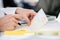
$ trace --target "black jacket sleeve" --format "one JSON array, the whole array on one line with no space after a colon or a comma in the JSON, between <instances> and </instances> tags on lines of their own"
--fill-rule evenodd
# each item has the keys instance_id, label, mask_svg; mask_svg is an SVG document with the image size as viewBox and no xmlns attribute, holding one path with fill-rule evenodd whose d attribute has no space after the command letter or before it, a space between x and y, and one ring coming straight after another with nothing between
<instances>
[{"instance_id":1,"label":"black jacket sleeve","mask_svg":"<svg viewBox=\"0 0 60 40\"><path fill-rule=\"evenodd\" d=\"M37 4L35 12L36 10L37 12L40 8L44 8L42 9L44 10L46 14L51 15L58 16L60 9L60 0L39 0L38 4Z\"/></svg>"},{"instance_id":2,"label":"black jacket sleeve","mask_svg":"<svg viewBox=\"0 0 60 40\"><path fill-rule=\"evenodd\" d=\"M3 4L5 5L2 6L7 7L17 7L17 6L16 2L15 4L13 0L3 0Z\"/></svg>"}]
</instances>

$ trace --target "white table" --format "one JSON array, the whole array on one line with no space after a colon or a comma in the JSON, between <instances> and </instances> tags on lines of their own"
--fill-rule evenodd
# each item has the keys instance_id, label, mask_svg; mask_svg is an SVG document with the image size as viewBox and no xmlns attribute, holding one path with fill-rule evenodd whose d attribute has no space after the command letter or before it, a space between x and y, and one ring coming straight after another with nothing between
<instances>
[{"instance_id":1,"label":"white table","mask_svg":"<svg viewBox=\"0 0 60 40\"><path fill-rule=\"evenodd\" d=\"M13 36L15 37L9 36L4 36L3 32L0 36L0 40L60 40L60 36L46 36L36 35L32 34L32 35L20 36ZM47 28L45 29L56 29L60 30L60 23L59 23L56 21L49 21L45 26L44 24L44 28L41 29Z\"/></svg>"}]
</instances>

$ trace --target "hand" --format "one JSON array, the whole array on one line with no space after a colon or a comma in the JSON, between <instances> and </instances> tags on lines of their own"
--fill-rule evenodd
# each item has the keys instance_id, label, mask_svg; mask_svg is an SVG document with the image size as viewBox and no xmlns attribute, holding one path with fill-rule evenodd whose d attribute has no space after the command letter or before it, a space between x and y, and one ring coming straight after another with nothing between
<instances>
[{"instance_id":1,"label":"hand","mask_svg":"<svg viewBox=\"0 0 60 40\"><path fill-rule=\"evenodd\" d=\"M24 18L26 21L29 26L31 23L32 18L33 19L36 14L37 13L33 10L20 8L17 8L16 13L19 14L20 14L20 16Z\"/></svg>"},{"instance_id":2,"label":"hand","mask_svg":"<svg viewBox=\"0 0 60 40\"><path fill-rule=\"evenodd\" d=\"M14 30L17 26L18 24L18 20L20 17L20 15L18 14L13 15L9 14L11 15L7 15L1 18L0 19L0 31L10 30Z\"/></svg>"}]
</instances>

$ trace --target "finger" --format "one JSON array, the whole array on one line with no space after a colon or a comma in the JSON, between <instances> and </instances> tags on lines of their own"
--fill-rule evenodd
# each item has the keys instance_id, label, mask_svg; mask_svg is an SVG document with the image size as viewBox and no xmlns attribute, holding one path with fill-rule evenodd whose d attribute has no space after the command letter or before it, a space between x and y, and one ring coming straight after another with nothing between
<instances>
[{"instance_id":1,"label":"finger","mask_svg":"<svg viewBox=\"0 0 60 40\"><path fill-rule=\"evenodd\" d=\"M18 23L18 19L17 21L16 19L12 17L12 21L16 23Z\"/></svg>"},{"instance_id":2,"label":"finger","mask_svg":"<svg viewBox=\"0 0 60 40\"><path fill-rule=\"evenodd\" d=\"M9 26L9 28L5 29L8 31L15 30L15 27L13 26Z\"/></svg>"},{"instance_id":3,"label":"finger","mask_svg":"<svg viewBox=\"0 0 60 40\"><path fill-rule=\"evenodd\" d=\"M30 15L28 16L27 16L31 22L32 19L32 16Z\"/></svg>"},{"instance_id":4,"label":"finger","mask_svg":"<svg viewBox=\"0 0 60 40\"><path fill-rule=\"evenodd\" d=\"M15 14L14 17L15 18L19 20L21 16L19 15L21 14Z\"/></svg>"},{"instance_id":5,"label":"finger","mask_svg":"<svg viewBox=\"0 0 60 40\"><path fill-rule=\"evenodd\" d=\"M17 26L17 24L11 21L12 22L9 22L5 24L4 23L1 31L12 30L14 30Z\"/></svg>"},{"instance_id":6,"label":"finger","mask_svg":"<svg viewBox=\"0 0 60 40\"><path fill-rule=\"evenodd\" d=\"M30 19L32 20L34 17L34 15L31 15Z\"/></svg>"},{"instance_id":7,"label":"finger","mask_svg":"<svg viewBox=\"0 0 60 40\"><path fill-rule=\"evenodd\" d=\"M29 15L27 16L30 16L30 20L32 20L36 14L36 12L32 10L31 10Z\"/></svg>"},{"instance_id":8,"label":"finger","mask_svg":"<svg viewBox=\"0 0 60 40\"><path fill-rule=\"evenodd\" d=\"M27 16L30 20L31 21L34 17L34 15L29 14L31 15Z\"/></svg>"},{"instance_id":9,"label":"finger","mask_svg":"<svg viewBox=\"0 0 60 40\"><path fill-rule=\"evenodd\" d=\"M13 22L12 23L9 27L8 30L15 30L18 24L17 24Z\"/></svg>"},{"instance_id":10,"label":"finger","mask_svg":"<svg viewBox=\"0 0 60 40\"><path fill-rule=\"evenodd\" d=\"M7 24L6 22L7 26L8 26L12 29L15 29L18 25L18 24L12 21Z\"/></svg>"},{"instance_id":11,"label":"finger","mask_svg":"<svg viewBox=\"0 0 60 40\"><path fill-rule=\"evenodd\" d=\"M33 17L32 15L29 19L30 19L30 22L33 18Z\"/></svg>"},{"instance_id":12,"label":"finger","mask_svg":"<svg viewBox=\"0 0 60 40\"><path fill-rule=\"evenodd\" d=\"M18 23L12 22L11 21L12 24L11 25L15 27L19 26L18 25Z\"/></svg>"},{"instance_id":13,"label":"finger","mask_svg":"<svg viewBox=\"0 0 60 40\"><path fill-rule=\"evenodd\" d=\"M18 23L18 19L17 21L14 17L10 17L12 18L7 19L4 24L8 23L12 23L13 22Z\"/></svg>"},{"instance_id":14,"label":"finger","mask_svg":"<svg viewBox=\"0 0 60 40\"><path fill-rule=\"evenodd\" d=\"M9 24L5 24L2 28L2 31L12 30L16 29L11 25L8 25L11 23L7 23Z\"/></svg>"},{"instance_id":15,"label":"finger","mask_svg":"<svg viewBox=\"0 0 60 40\"><path fill-rule=\"evenodd\" d=\"M26 21L29 27L30 24L30 21L28 17L26 16L24 16L24 18Z\"/></svg>"},{"instance_id":16,"label":"finger","mask_svg":"<svg viewBox=\"0 0 60 40\"><path fill-rule=\"evenodd\" d=\"M30 16L35 16L36 14L37 13L33 10L31 10L30 14L32 15Z\"/></svg>"},{"instance_id":17,"label":"finger","mask_svg":"<svg viewBox=\"0 0 60 40\"><path fill-rule=\"evenodd\" d=\"M8 15L5 15L6 18L9 18L15 16L11 14Z\"/></svg>"}]
</instances>

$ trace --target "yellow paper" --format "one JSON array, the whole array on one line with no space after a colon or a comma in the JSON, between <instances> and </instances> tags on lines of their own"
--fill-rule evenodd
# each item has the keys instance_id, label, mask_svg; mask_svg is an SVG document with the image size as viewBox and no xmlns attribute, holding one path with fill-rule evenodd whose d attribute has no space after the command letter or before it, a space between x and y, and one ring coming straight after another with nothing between
<instances>
[{"instance_id":1,"label":"yellow paper","mask_svg":"<svg viewBox=\"0 0 60 40\"><path fill-rule=\"evenodd\" d=\"M4 34L7 35L21 35L28 34L32 34L34 32L29 32L25 30L19 30L15 31L5 31Z\"/></svg>"}]
</instances>

